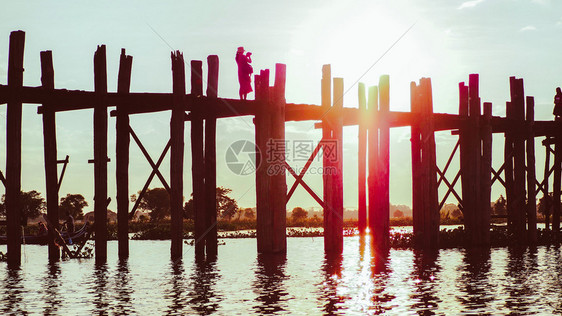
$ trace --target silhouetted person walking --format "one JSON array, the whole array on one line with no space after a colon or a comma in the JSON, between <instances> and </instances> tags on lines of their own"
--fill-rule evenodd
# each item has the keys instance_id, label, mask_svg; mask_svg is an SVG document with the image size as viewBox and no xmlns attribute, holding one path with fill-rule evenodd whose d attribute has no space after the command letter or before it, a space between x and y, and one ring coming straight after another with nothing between
<instances>
[{"instance_id":1,"label":"silhouetted person walking","mask_svg":"<svg viewBox=\"0 0 562 316\"><path fill-rule=\"evenodd\" d=\"M559 119L562 115L562 91L560 87L557 87L556 90L556 94L554 98L554 102L555 106L554 107L553 114L554 114L556 119Z\"/></svg>"},{"instance_id":2,"label":"silhouetted person walking","mask_svg":"<svg viewBox=\"0 0 562 316\"><path fill-rule=\"evenodd\" d=\"M69 235L70 236L74 231L75 227L74 223L74 219L71 215L67 210L66 215L67 215L65 224L67 232Z\"/></svg>"},{"instance_id":3,"label":"silhouetted person walking","mask_svg":"<svg viewBox=\"0 0 562 316\"><path fill-rule=\"evenodd\" d=\"M249 51L245 56L243 47L238 47L235 59L238 66L238 76L240 87L239 94L241 100L247 100L247 94L253 91L251 84L251 76L253 72L253 67L250 65L251 61L251 54Z\"/></svg>"}]
</instances>

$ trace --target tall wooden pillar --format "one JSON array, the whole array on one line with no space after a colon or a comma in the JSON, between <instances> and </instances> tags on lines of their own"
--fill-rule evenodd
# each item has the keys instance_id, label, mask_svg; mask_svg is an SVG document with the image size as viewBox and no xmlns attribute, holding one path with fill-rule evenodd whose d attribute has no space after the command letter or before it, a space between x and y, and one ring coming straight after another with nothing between
<instances>
[{"instance_id":1,"label":"tall wooden pillar","mask_svg":"<svg viewBox=\"0 0 562 316\"><path fill-rule=\"evenodd\" d=\"M525 109L524 98L523 79L517 79L514 77L510 77L511 104L513 108L513 118L517 124L514 128L514 141L513 145L514 159L514 184L513 188L514 198L511 203L514 203L513 212L514 237L523 243L526 239L526 209L525 204L526 196L525 183L526 179L525 160L525 138L524 131Z\"/></svg>"},{"instance_id":2,"label":"tall wooden pillar","mask_svg":"<svg viewBox=\"0 0 562 316\"><path fill-rule=\"evenodd\" d=\"M367 113L365 93L365 86L363 83L359 83L358 89L359 111L358 152L358 228L360 233L364 234L367 224L367 211L366 180L367 136Z\"/></svg>"},{"instance_id":3,"label":"tall wooden pillar","mask_svg":"<svg viewBox=\"0 0 562 316\"><path fill-rule=\"evenodd\" d=\"M422 239L424 235L423 232L423 195L422 193L423 185L421 169L421 133L420 120L413 120L411 127L411 145L412 191L412 211L413 223L414 241L417 247L423 246ZM416 117L422 118L420 102L420 90L415 82L411 82L410 89L411 96L410 100L411 104L411 113Z\"/></svg>"},{"instance_id":4,"label":"tall wooden pillar","mask_svg":"<svg viewBox=\"0 0 562 316\"><path fill-rule=\"evenodd\" d=\"M217 254L217 230L216 223L217 219L216 198L216 118L210 113L205 120L205 158L205 219L207 235L205 236L206 240L206 252L208 257L215 257ZM217 55L211 55L207 57L208 69L207 98L212 99L217 98L218 92L219 59Z\"/></svg>"},{"instance_id":5,"label":"tall wooden pillar","mask_svg":"<svg viewBox=\"0 0 562 316\"><path fill-rule=\"evenodd\" d=\"M171 221L171 260L181 260L182 256L183 242L183 173L184 151L185 90L185 72L183 54L177 51L171 53L173 82L173 100L170 127L171 152L170 159L170 186L171 192L170 199Z\"/></svg>"},{"instance_id":6,"label":"tall wooden pillar","mask_svg":"<svg viewBox=\"0 0 562 316\"><path fill-rule=\"evenodd\" d=\"M480 245L482 241L481 227L482 215L481 201L480 194L481 168L480 164L481 160L481 146L480 125L480 115L481 113L479 91L479 78L478 74L469 74L469 101L469 131L467 135L467 159L468 157L467 167L468 177L462 181L468 180L468 193L465 200L471 199L469 206L471 208L465 211L471 214L469 218L471 222L469 231L470 241L473 245Z\"/></svg>"},{"instance_id":7,"label":"tall wooden pillar","mask_svg":"<svg viewBox=\"0 0 562 316\"><path fill-rule=\"evenodd\" d=\"M550 175L550 169L551 141L551 137L547 136L543 142L545 149L545 162L543 182L543 186L544 192L543 190L544 207L545 227L546 231L550 229L550 208L551 204L549 192L549 183L548 179Z\"/></svg>"},{"instance_id":8,"label":"tall wooden pillar","mask_svg":"<svg viewBox=\"0 0 562 316\"><path fill-rule=\"evenodd\" d=\"M343 78L333 78L333 106L329 114L329 127L331 131L331 137L326 144L328 149L325 153L324 168L327 172L329 178L325 188L327 195L326 200L327 210L324 210L324 247L326 252L333 253L341 253L343 249L343 184L342 163L343 159L342 155L343 107Z\"/></svg>"},{"instance_id":9,"label":"tall wooden pillar","mask_svg":"<svg viewBox=\"0 0 562 316\"><path fill-rule=\"evenodd\" d=\"M419 177L421 183L417 185L421 188L419 200L421 207L421 212L417 215L421 233L419 236L418 244L427 249L438 248L439 220L439 215L437 189L437 181L435 145L433 115L431 82L429 78L422 78L418 87L418 94L419 101L415 103L420 107L418 111L421 115L420 124L420 147L421 151L420 160L420 173Z\"/></svg>"},{"instance_id":10,"label":"tall wooden pillar","mask_svg":"<svg viewBox=\"0 0 562 316\"><path fill-rule=\"evenodd\" d=\"M536 190L535 151L534 115L534 98L529 96L526 99L526 115L527 133L526 144L527 166L527 215L528 237L529 243L534 244L537 242L537 229L536 198Z\"/></svg>"},{"instance_id":11,"label":"tall wooden pillar","mask_svg":"<svg viewBox=\"0 0 562 316\"><path fill-rule=\"evenodd\" d=\"M287 191L284 166L285 160L285 92L286 66L282 64L276 64L275 83L270 95L269 82L269 71L263 69L256 78L256 99L259 103L255 117L256 137L256 145L261 153L259 164L256 173L257 224L257 243L259 253L286 253L286 199Z\"/></svg>"},{"instance_id":12,"label":"tall wooden pillar","mask_svg":"<svg viewBox=\"0 0 562 316\"><path fill-rule=\"evenodd\" d=\"M6 197L5 204L6 208L7 230L7 245L8 265L15 268L21 264L21 227L22 206L19 198L21 189L21 150L22 128L22 104L17 97L8 101L7 108L6 158ZM23 60L24 54L25 32L21 31L15 31L10 34L10 39L8 69L8 86L14 91L20 89L23 85Z\"/></svg>"},{"instance_id":13,"label":"tall wooden pillar","mask_svg":"<svg viewBox=\"0 0 562 316\"><path fill-rule=\"evenodd\" d=\"M463 122L459 131L460 168L461 176L462 204L462 209L464 221L464 229L469 232L473 230L473 213L470 211L473 209L472 205L474 200L469 194L469 190L470 176L468 171L469 155L468 146L469 148L469 140L468 135L471 131L469 117L469 87L462 81L459 85L459 116L464 118Z\"/></svg>"},{"instance_id":14,"label":"tall wooden pillar","mask_svg":"<svg viewBox=\"0 0 562 316\"><path fill-rule=\"evenodd\" d=\"M279 171L270 176L269 197L273 221L270 230L273 234L271 249L272 253L286 253L286 214L287 190L285 168L279 168ZM270 135L276 142L285 144L285 106L286 102L285 97L286 69L286 65L277 63L275 69L275 80L273 90L273 95L271 101L271 123ZM275 161L283 166L285 157L284 152L283 155L279 155L278 158L284 161Z\"/></svg>"},{"instance_id":15,"label":"tall wooden pillar","mask_svg":"<svg viewBox=\"0 0 562 316\"><path fill-rule=\"evenodd\" d=\"M480 201L481 215L479 225L481 228L481 245L490 245L491 204L491 191L492 146L492 128L491 124L492 112L492 103L486 102L484 104L484 114L481 121L482 147L481 170L480 174L481 178L480 183Z\"/></svg>"},{"instance_id":16,"label":"tall wooden pillar","mask_svg":"<svg viewBox=\"0 0 562 316\"><path fill-rule=\"evenodd\" d=\"M323 211L324 243L325 252L332 252L332 247L331 218L332 218L330 214L333 212L333 192L331 188L333 187L333 177L327 171L332 169L332 162L330 159L330 150L333 149L332 142L332 137L333 129L331 109L332 103L332 90L331 65L323 65L322 71L321 90L321 104L324 115L322 122L322 141L324 142L323 153L323 200L325 204Z\"/></svg>"},{"instance_id":17,"label":"tall wooden pillar","mask_svg":"<svg viewBox=\"0 0 562 316\"><path fill-rule=\"evenodd\" d=\"M47 215L51 224L54 228L59 229L58 198L58 183L57 160L56 126L55 113L52 103L47 102L43 104L42 118L43 122L44 150L45 164L46 193ZM42 77L41 75L42 87L46 90L54 90L54 72L51 51L44 51L40 53L41 59L41 63ZM49 230L49 237L48 252L50 261L56 261L60 259L60 254L59 247L54 244L54 234L52 230Z\"/></svg>"},{"instance_id":18,"label":"tall wooden pillar","mask_svg":"<svg viewBox=\"0 0 562 316\"><path fill-rule=\"evenodd\" d=\"M130 143L129 130L128 102L121 102L116 105L117 112L116 119L116 190L118 229L118 252L119 258L126 258L129 256L128 240L128 223L129 201L129 176L128 172L129 168L129 147ZM132 64L132 56L126 55L125 48L121 50L117 91L120 95L125 96L129 93L130 87Z\"/></svg>"},{"instance_id":19,"label":"tall wooden pillar","mask_svg":"<svg viewBox=\"0 0 562 316\"><path fill-rule=\"evenodd\" d=\"M270 127L269 122L270 118L269 99L269 70L261 70L259 76L255 75L255 100L259 103L255 116L255 137L257 152L259 152L256 172L256 213L257 227L256 231L257 239L257 249L259 253L266 253L270 251L270 246L272 243L272 234L268 230L271 226L273 220L270 215L271 206L269 202L269 188L270 184L269 179L268 172L272 158L272 154L267 145Z\"/></svg>"},{"instance_id":20,"label":"tall wooden pillar","mask_svg":"<svg viewBox=\"0 0 562 316\"><path fill-rule=\"evenodd\" d=\"M560 195L562 171L561 169L562 161L562 134L558 134L554 136L554 179L552 185L552 230L555 236L558 236L560 229Z\"/></svg>"},{"instance_id":21,"label":"tall wooden pillar","mask_svg":"<svg viewBox=\"0 0 562 316\"><path fill-rule=\"evenodd\" d=\"M378 86L373 86L369 88L368 97L368 104L367 108L369 118L368 133L368 176L367 180L368 184L368 225L372 236L376 230L377 221L379 221L377 208L379 207L380 191L380 185L378 177L379 171L379 132L378 128L379 124L378 93Z\"/></svg>"},{"instance_id":22,"label":"tall wooden pillar","mask_svg":"<svg viewBox=\"0 0 562 316\"><path fill-rule=\"evenodd\" d=\"M205 246L206 242L205 238L206 222L205 199L205 183L204 138L203 115L200 105L197 101L202 94L202 61L191 60L191 94L194 99L193 107L191 113L192 118L191 125L192 170L193 195L195 234L194 233L195 243L195 252L196 258L203 258L205 253Z\"/></svg>"},{"instance_id":23,"label":"tall wooden pillar","mask_svg":"<svg viewBox=\"0 0 562 316\"><path fill-rule=\"evenodd\" d=\"M95 184L94 203L95 235L95 252L96 262L101 263L106 262L107 256L107 164L108 160L107 153L107 138L108 128L107 124L108 120L107 109L107 79L106 56L106 45L100 45L94 55L94 81L96 97L96 102L94 106L94 180Z\"/></svg>"},{"instance_id":24,"label":"tall wooden pillar","mask_svg":"<svg viewBox=\"0 0 562 316\"><path fill-rule=\"evenodd\" d=\"M379 183L379 189L378 193L380 196L377 200L378 204L376 217L375 230L373 233L373 241L375 245L381 249L385 249L389 247L390 240L389 239L389 207L390 203L389 196L389 149L390 145L388 116L389 108L389 75L384 75L380 77L378 89L379 89L379 99L380 117L379 121L380 141L378 163L378 175L377 180Z\"/></svg>"},{"instance_id":25,"label":"tall wooden pillar","mask_svg":"<svg viewBox=\"0 0 562 316\"><path fill-rule=\"evenodd\" d=\"M514 137L512 129L507 128L505 132L504 155L504 176L506 196L507 221L508 231L511 235L515 234L514 227L514 206L515 197L514 186L514 164L513 160L514 150ZM506 102L506 118L511 121L514 119L513 107L511 102Z\"/></svg>"}]
</instances>

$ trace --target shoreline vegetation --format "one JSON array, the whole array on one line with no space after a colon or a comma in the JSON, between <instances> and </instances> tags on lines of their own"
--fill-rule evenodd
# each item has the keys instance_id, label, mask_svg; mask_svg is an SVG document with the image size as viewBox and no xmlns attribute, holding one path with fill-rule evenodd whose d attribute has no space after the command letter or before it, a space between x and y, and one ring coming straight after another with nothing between
<instances>
[{"instance_id":1,"label":"shoreline vegetation","mask_svg":"<svg viewBox=\"0 0 562 316\"><path fill-rule=\"evenodd\" d=\"M170 222L169 195L164 188L148 189L140 201L137 214L133 220L129 222L129 232L132 240L168 240L171 235ZM218 186L216 191L217 207L217 230L219 239L246 238L256 238L256 208L241 208L233 198L229 197L230 189ZM456 204L445 204L440 213L440 225L451 225L442 228L439 235L441 248L465 248L467 239L463 224L463 213ZM301 207L296 207L287 214L287 237L323 237L323 213L312 209L308 211ZM397 249L414 248L415 242L412 227L413 222L412 211L407 205L391 205L390 227L411 227L399 229L390 229L390 246ZM511 237L506 225L507 209L507 200L501 195L496 201L491 203L492 224L490 230L492 247L517 246L512 242L517 239ZM25 222L29 223L24 229L24 235L38 235L38 220L46 210L45 200L38 191L22 192ZM66 219L69 213L76 221L76 225L93 220L93 212L84 213L84 207L89 205L81 194L68 194L60 199L59 214L61 220ZM183 230L186 243L193 243L194 219L193 199L191 198L183 206ZM357 210L346 210L344 214L343 233L345 237L359 235L357 217ZM538 238L537 245L557 244L562 239L560 234L556 236L552 231L539 228L537 232ZM108 236L110 240L117 240L117 214L108 209ZM542 197L537 205L537 221L544 223L549 212ZM2 199L0 203L0 217L5 215L5 207ZM6 235L6 226L0 226L0 235ZM132 202L136 202L137 194L130 197Z\"/></svg>"},{"instance_id":2,"label":"shoreline vegetation","mask_svg":"<svg viewBox=\"0 0 562 316\"><path fill-rule=\"evenodd\" d=\"M256 238L256 220L234 219L232 220L218 220L217 225L219 239L252 238ZM156 222L132 222L130 226L131 240L170 240L170 222L166 221ZM404 249L415 248L414 237L411 229L412 221L411 216L401 218L391 218L390 247L396 249ZM466 247L466 234L463 226L462 219L450 219L441 222L441 225L459 225L458 227L441 229L439 236L441 249ZM314 218L308 218L303 221L296 222L288 217L287 222L287 237L323 237L322 219ZM505 221L495 220L491 227L491 247L517 246L511 242L515 239L509 234ZM538 228L538 245L556 244L561 238L557 238L552 231ZM356 220L345 220L343 233L344 237L359 236ZM186 244L193 244L193 230L194 226L192 220L184 220L184 237ZM117 226L114 222L108 225L110 239L117 240ZM221 244L225 243L224 239Z\"/></svg>"},{"instance_id":3,"label":"shoreline vegetation","mask_svg":"<svg viewBox=\"0 0 562 316\"><path fill-rule=\"evenodd\" d=\"M247 238L256 238L256 220L243 218L229 220L221 219L217 221L219 244L225 244L224 239ZM170 221L165 219L157 222L149 221L134 221L129 224L129 231L132 240L170 240ZM408 249L415 248L414 236L412 230L412 217L390 218L391 231L390 236L390 247L396 249ZM439 235L441 249L454 248L466 248L466 235L463 225L462 218L442 218L440 225L446 225L450 226L459 225L455 228L442 228ZM322 218L316 217L295 220L288 216L287 221L287 237L323 237ZM518 246L512 243L514 239L510 235L503 219L495 219L491 227L491 247ZM556 244L562 239L560 234L557 239L552 231L538 228L538 245L545 245ZM344 220L343 237L360 236L357 226L357 220ZM194 225L192 219L185 219L183 224L184 228L184 237L186 245L193 244L193 237ZM108 226L109 240L117 240L117 226L116 222L110 222ZM37 233L37 225L30 225L25 228L25 235L32 235ZM1 232L6 227L0 227L0 235L6 232Z\"/></svg>"}]
</instances>

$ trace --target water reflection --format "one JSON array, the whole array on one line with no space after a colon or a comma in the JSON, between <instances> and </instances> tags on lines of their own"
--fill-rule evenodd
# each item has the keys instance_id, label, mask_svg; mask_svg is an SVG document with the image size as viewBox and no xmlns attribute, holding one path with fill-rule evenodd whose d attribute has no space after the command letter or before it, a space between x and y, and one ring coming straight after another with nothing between
<instances>
[{"instance_id":1,"label":"water reflection","mask_svg":"<svg viewBox=\"0 0 562 316\"><path fill-rule=\"evenodd\" d=\"M59 286L60 282L59 280L61 272L59 262L50 261L47 266L46 276L43 280L43 288L45 289L45 293L44 297L45 303L44 314L47 315L56 314L62 301L59 295Z\"/></svg>"},{"instance_id":2,"label":"water reflection","mask_svg":"<svg viewBox=\"0 0 562 316\"><path fill-rule=\"evenodd\" d=\"M285 272L286 258L285 254L258 254L257 261L257 267L255 271L255 280L253 286L254 291L257 295L256 300L256 304L253 308L257 313L264 314L279 313L286 312L286 304L283 303L288 299L288 293L285 287L284 281L288 278Z\"/></svg>"},{"instance_id":3,"label":"water reflection","mask_svg":"<svg viewBox=\"0 0 562 316\"><path fill-rule=\"evenodd\" d=\"M371 277L373 285L371 296L371 304L373 305L368 308L378 314L383 313L391 308L388 303L395 299L394 295L388 293L387 286L390 272L389 265L389 260L390 252L388 248L378 248L372 245L371 250L372 255L371 262Z\"/></svg>"},{"instance_id":4,"label":"water reflection","mask_svg":"<svg viewBox=\"0 0 562 316\"><path fill-rule=\"evenodd\" d=\"M437 286L437 281L435 275L440 271L441 267L437 264L438 252L431 250L414 250L414 266L411 277L414 282L413 292L410 297L413 302L411 308L421 314L426 315L434 315L441 300L438 293Z\"/></svg>"},{"instance_id":5,"label":"water reflection","mask_svg":"<svg viewBox=\"0 0 562 316\"><path fill-rule=\"evenodd\" d=\"M111 299L110 295L111 291L108 290L108 269L106 263L96 263L94 267L93 277L94 279L93 293L94 295L94 314L103 314L107 313L108 308L110 305Z\"/></svg>"},{"instance_id":6,"label":"water reflection","mask_svg":"<svg viewBox=\"0 0 562 316\"><path fill-rule=\"evenodd\" d=\"M180 260L175 260L170 264L171 272L171 277L170 281L171 285L171 289L170 293L165 295L165 298L171 300L170 304L168 308L167 314L181 313L183 310L187 301L185 297L181 297L184 295L187 288L183 274L184 274L183 262Z\"/></svg>"},{"instance_id":7,"label":"water reflection","mask_svg":"<svg viewBox=\"0 0 562 316\"><path fill-rule=\"evenodd\" d=\"M208 256L206 260L196 260L194 268L195 270L191 277L193 289L189 293L188 302L192 309L196 311L201 315L205 315L213 313L217 311L223 298L215 292L217 283L220 278L217 270L215 258Z\"/></svg>"},{"instance_id":8,"label":"water reflection","mask_svg":"<svg viewBox=\"0 0 562 316\"><path fill-rule=\"evenodd\" d=\"M505 272L505 276L507 280L505 289L507 297L505 301L505 307L515 313L527 313L534 302L534 293L535 289L533 285L537 268L536 255L536 250L519 247L510 247L508 250L507 268Z\"/></svg>"},{"instance_id":9,"label":"water reflection","mask_svg":"<svg viewBox=\"0 0 562 316\"><path fill-rule=\"evenodd\" d=\"M4 287L4 296L2 300L2 311L4 314L19 315L26 314L28 309L25 303L24 299L25 295L25 291L22 283L21 270L18 268L9 268L3 283Z\"/></svg>"},{"instance_id":10,"label":"water reflection","mask_svg":"<svg viewBox=\"0 0 562 316\"><path fill-rule=\"evenodd\" d=\"M324 261L322 265L323 281L319 286L320 290L319 302L323 308L324 313L328 315L339 315L344 313L343 309L344 309L343 303L346 301L346 297L338 295L338 287L341 282L342 274L342 264L343 258L341 254L326 253L324 259Z\"/></svg>"},{"instance_id":11,"label":"water reflection","mask_svg":"<svg viewBox=\"0 0 562 316\"><path fill-rule=\"evenodd\" d=\"M134 313L134 310L131 297L133 293L133 289L131 285L131 278L127 259L120 259L118 263L116 275L116 288L115 290L116 294L115 301L117 302L115 312L120 315L125 315L129 314Z\"/></svg>"},{"instance_id":12,"label":"water reflection","mask_svg":"<svg viewBox=\"0 0 562 316\"><path fill-rule=\"evenodd\" d=\"M489 248L471 248L466 250L463 257L464 268L457 283L462 295L459 295L455 298L460 302L463 307L464 312L479 313L484 313L488 311L489 303L493 301L495 286L491 284L491 277L490 273L491 263L490 259L491 251Z\"/></svg>"}]
</instances>

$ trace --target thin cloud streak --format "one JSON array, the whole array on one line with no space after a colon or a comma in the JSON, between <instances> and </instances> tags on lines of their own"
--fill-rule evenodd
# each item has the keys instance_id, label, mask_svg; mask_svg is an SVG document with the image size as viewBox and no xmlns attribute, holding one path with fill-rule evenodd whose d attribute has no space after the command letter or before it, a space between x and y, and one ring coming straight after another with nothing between
<instances>
[{"instance_id":1,"label":"thin cloud streak","mask_svg":"<svg viewBox=\"0 0 562 316\"><path fill-rule=\"evenodd\" d=\"M486 0L473 0L469 1L466 1L461 4L458 8L460 10L467 8L471 8L476 6L484 2Z\"/></svg>"}]
</instances>

